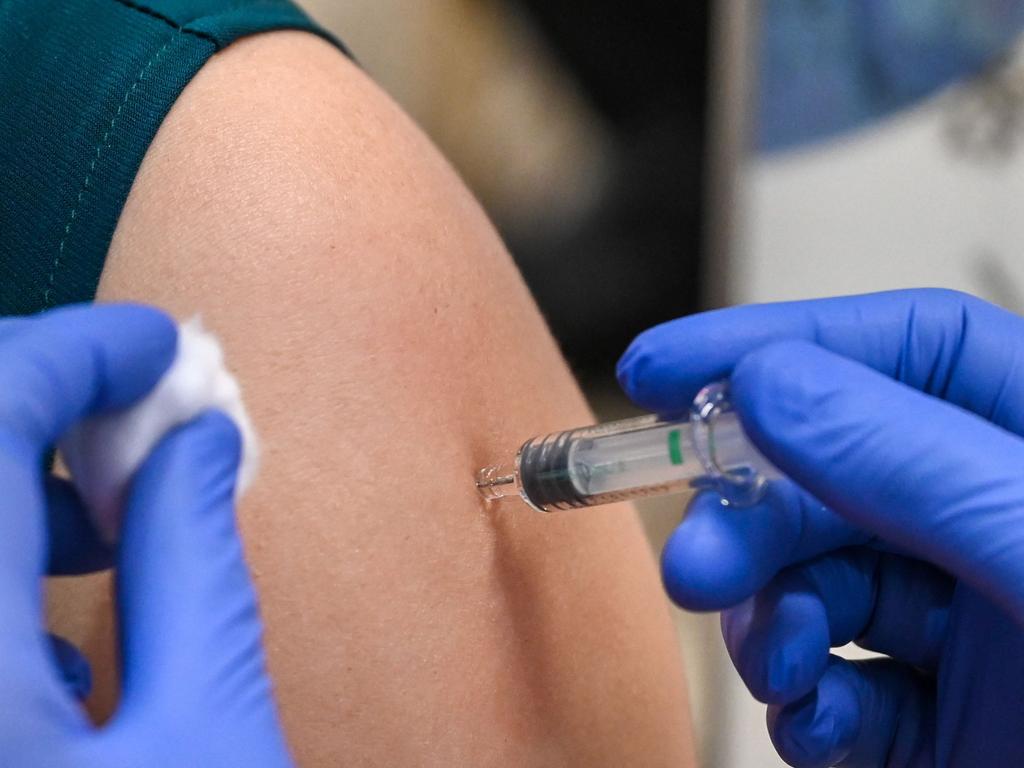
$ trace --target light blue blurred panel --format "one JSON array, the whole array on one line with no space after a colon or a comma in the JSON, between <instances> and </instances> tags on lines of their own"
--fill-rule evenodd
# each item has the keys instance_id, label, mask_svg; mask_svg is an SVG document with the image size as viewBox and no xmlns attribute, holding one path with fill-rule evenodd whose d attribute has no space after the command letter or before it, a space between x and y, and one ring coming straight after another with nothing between
<instances>
[{"instance_id":1,"label":"light blue blurred panel","mask_svg":"<svg viewBox=\"0 0 1024 768\"><path fill-rule=\"evenodd\" d=\"M1024 0L767 0L761 5L757 141L759 150L772 151L790 148L852 130L909 105L957 79L975 74L1006 51L1024 28Z\"/></svg>"}]
</instances>

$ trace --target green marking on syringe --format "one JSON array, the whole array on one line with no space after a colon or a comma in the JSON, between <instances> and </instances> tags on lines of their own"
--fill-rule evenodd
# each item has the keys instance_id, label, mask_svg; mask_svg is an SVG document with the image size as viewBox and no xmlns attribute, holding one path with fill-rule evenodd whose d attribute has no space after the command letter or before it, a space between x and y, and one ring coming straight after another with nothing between
<instances>
[{"instance_id":1,"label":"green marking on syringe","mask_svg":"<svg viewBox=\"0 0 1024 768\"><path fill-rule=\"evenodd\" d=\"M670 460L673 465L681 465L685 462L681 444L681 434L680 430L671 430L668 435L668 447Z\"/></svg>"}]
</instances>

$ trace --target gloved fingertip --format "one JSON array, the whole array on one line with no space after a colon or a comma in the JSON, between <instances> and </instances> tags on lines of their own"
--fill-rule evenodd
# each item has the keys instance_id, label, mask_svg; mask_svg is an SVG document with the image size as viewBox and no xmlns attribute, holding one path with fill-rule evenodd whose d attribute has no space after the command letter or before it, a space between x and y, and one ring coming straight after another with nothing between
<instances>
[{"instance_id":1,"label":"gloved fingertip","mask_svg":"<svg viewBox=\"0 0 1024 768\"><path fill-rule=\"evenodd\" d=\"M154 462L192 473L196 473L198 477L210 480L221 479L229 481L233 486L242 455L242 441L239 429L231 418L222 412L210 409L170 435L158 446L153 455ZM193 487L206 487L201 484Z\"/></svg>"},{"instance_id":2,"label":"gloved fingertip","mask_svg":"<svg viewBox=\"0 0 1024 768\"><path fill-rule=\"evenodd\" d=\"M671 351L671 342L662 338L666 333L660 326L643 333L632 343L617 365L616 374L622 389L635 404L650 411L662 414L686 412L695 393L687 385L684 368L678 360L678 355Z\"/></svg>"},{"instance_id":3,"label":"gloved fingertip","mask_svg":"<svg viewBox=\"0 0 1024 768\"><path fill-rule=\"evenodd\" d=\"M776 749L786 762L795 768L827 768L836 764L846 755L841 746L836 717L831 707L821 701L815 691L797 702L783 707L769 707L768 724L770 737Z\"/></svg>"},{"instance_id":4,"label":"gloved fingertip","mask_svg":"<svg viewBox=\"0 0 1024 768\"><path fill-rule=\"evenodd\" d=\"M737 604L751 594L751 565L749 556L740 543L730 539L729 532L710 519L691 517L671 534L664 547L661 559L663 584L670 598L679 606L691 611L714 611Z\"/></svg>"},{"instance_id":5,"label":"gloved fingertip","mask_svg":"<svg viewBox=\"0 0 1024 768\"><path fill-rule=\"evenodd\" d=\"M643 335L632 343L618 363L616 369L616 376L621 387L629 398L642 407L649 407L650 401L652 356L645 351L646 345Z\"/></svg>"},{"instance_id":6,"label":"gloved fingertip","mask_svg":"<svg viewBox=\"0 0 1024 768\"><path fill-rule=\"evenodd\" d=\"M783 704L794 701L807 693L815 685L801 686L799 670L803 665L794 656L793 649L787 645L772 642L765 637L763 625L765 617L757 615L757 598L752 598L735 607L721 612L721 628L727 649L734 665L751 694L758 701L768 704Z\"/></svg>"},{"instance_id":7,"label":"gloved fingertip","mask_svg":"<svg viewBox=\"0 0 1024 768\"><path fill-rule=\"evenodd\" d=\"M154 355L162 356L166 359L172 358L176 352L178 341L178 325L175 319L163 309L151 305L127 303L100 305L96 308L102 312L112 325L123 324L133 327L143 326L145 330L145 343Z\"/></svg>"},{"instance_id":8,"label":"gloved fingertip","mask_svg":"<svg viewBox=\"0 0 1024 768\"><path fill-rule=\"evenodd\" d=\"M109 341L119 339L119 348L131 350L131 373L116 370L109 375L110 383L117 385L106 387L100 393L98 406L102 408L119 408L129 405L150 390L170 366L176 356L178 343L178 327L176 321L164 310L149 305L126 303L116 304L78 305L55 311L47 319L56 326L78 322L77 315L106 334Z\"/></svg>"},{"instance_id":9,"label":"gloved fingertip","mask_svg":"<svg viewBox=\"0 0 1024 768\"><path fill-rule=\"evenodd\" d=\"M690 502L685 518L668 539L662 553L661 563L664 586L673 600L683 608L696 611L720 610L738 604L764 585L776 572L785 549L775 540L785 533L785 527L776 524L777 516L770 507L740 509L724 506L718 493L709 492L699 494Z\"/></svg>"},{"instance_id":10,"label":"gloved fingertip","mask_svg":"<svg viewBox=\"0 0 1024 768\"><path fill-rule=\"evenodd\" d=\"M789 702L813 689L820 678L825 666L827 657L827 645L823 649L819 644L813 647L797 638L769 652L765 666L764 689L758 699L766 703L776 703L781 704Z\"/></svg>"},{"instance_id":11,"label":"gloved fingertip","mask_svg":"<svg viewBox=\"0 0 1024 768\"><path fill-rule=\"evenodd\" d=\"M231 417L219 410L209 410L197 417L191 424L191 429L195 430L194 440L203 441L217 459L216 468L220 470L236 471L242 459L243 443L240 429Z\"/></svg>"},{"instance_id":12,"label":"gloved fingertip","mask_svg":"<svg viewBox=\"0 0 1024 768\"><path fill-rule=\"evenodd\" d=\"M616 367L616 376L619 383L623 390L628 393L633 388L633 367L639 352L638 345L635 340L628 348L618 361Z\"/></svg>"},{"instance_id":13,"label":"gloved fingertip","mask_svg":"<svg viewBox=\"0 0 1024 768\"><path fill-rule=\"evenodd\" d=\"M829 643L825 618L815 619L808 614L795 616L787 608L763 607L760 596L722 613L722 632L730 655L745 684L757 700L769 704L785 704L801 699L817 686L829 663Z\"/></svg>"},{"instance_id":14,"label":"gloved fingertip","mask_svg":"<svg viewBox=\"0 0 1024 768\"><path fill-rule=\"evenodd\" d=\"M769 733L772 741L781 756L796 768L826 767L836 765L849 757L856 741L860 726L860 702L847 677L846 662L830 656L827 670L814 691L797 701L781 707L770 708L768 719Z\"/></svg>"},{"instance_id":15,"label":"gloved fingertip","mask_svg":"<svg viewBox=\"0 0 1024 768\"><path fill-rule=\"evenodd\" d=\"M199 540L211 544L220 535L234 530L233 526L213 529L221 532L211 539L200 536L195 528L198 518L219 512L232 512L242 448L239 430L228 416L216 411L208 411L164 437L144 463L133 481L121 534L120 559L141 557L141 550L157 546L156 542L162 539L161 556L165 562L197 556L195 549Z\"/></svg>"}]
</instances>

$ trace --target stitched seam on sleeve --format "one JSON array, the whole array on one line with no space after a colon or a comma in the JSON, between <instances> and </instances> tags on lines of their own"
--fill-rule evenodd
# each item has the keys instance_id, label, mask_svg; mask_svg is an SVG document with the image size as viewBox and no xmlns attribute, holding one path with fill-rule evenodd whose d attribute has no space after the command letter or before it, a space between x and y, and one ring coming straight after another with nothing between
<instances>
[{"instance_id":1,"label":"stitched seam on sleeve","mask_svg":"<svg viewBox=\"0 0 1024 768\"><path fill-rule=\"evenodd\" d=\"M221 46L220 42L214 37L204 32L193 29L179 24L173 19L153 9L132 0L114 0L114 2L160 21L164 23L177 31L195 36L211 43L220 51Z\"/></svg>"},{"instance_id":2,"label":"stitched seam on sleeve","mask_svg":"<svg viewBox=\"0 0 1024 768\"><path fill-rule=\"evenodd\" d=\"M55 284L56 275L60 267L66 245L85 194L89 188L97 163L105 150L109 148L111 140L124 109L133 95L146 78L155 63L180 36L184 30L178 28L176 32L149 60L143 67L133 82L126 91L102 138L95 148L93 157L64 227L58 250L50 270L44 294L44 305L48 308L54 306L52 295Z\"/></svg>"}]
</instances>

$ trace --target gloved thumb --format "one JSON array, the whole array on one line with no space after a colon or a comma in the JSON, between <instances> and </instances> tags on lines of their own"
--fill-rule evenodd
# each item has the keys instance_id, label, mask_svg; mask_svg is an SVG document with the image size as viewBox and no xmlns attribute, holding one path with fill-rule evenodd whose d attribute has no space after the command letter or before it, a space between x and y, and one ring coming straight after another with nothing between
<instances>
[{"instance_id":1,"label":"gloved thumb","mask_svg":"<svg viewBox=\"0 0 1024 768\"><path fill-rule=\"evenodd\" d=\"M249 575L235 521L234 492L241 450L238 430L225 415L212 411L163 438L135 477L124 514L118 558L118 604L122 636L123 676L122 712L128 717L141 712L159 718L203 717L202 713L214 711L222 724L234 714L271 734L277 727L261 641L261 625L255 591Z\"/></svg>"},{"instance_id":2,"label":"gloved thumb","mask_svg":"<svg viewBox=\"0 0 1024 768\"><path fill-rule=\"evenodd\" d=\"M956 406L901 384L861 364L806 342L779 342L750 353L739 362L732 375L732 397L748 436L779 468L834 511L866 531L970 583L1024 623L1024 440Z\"/></svg>"}]
</instances>

